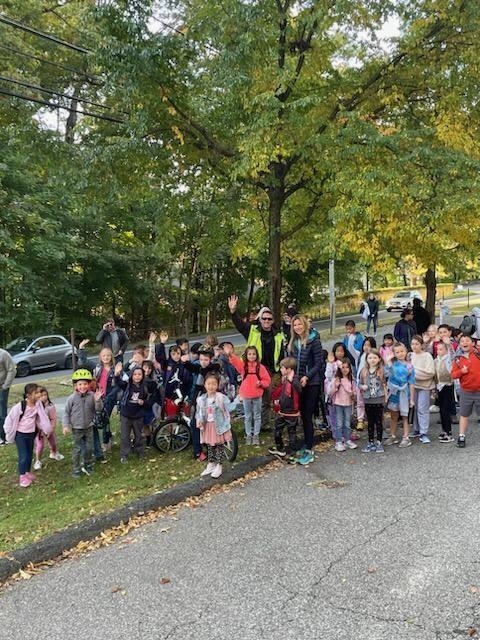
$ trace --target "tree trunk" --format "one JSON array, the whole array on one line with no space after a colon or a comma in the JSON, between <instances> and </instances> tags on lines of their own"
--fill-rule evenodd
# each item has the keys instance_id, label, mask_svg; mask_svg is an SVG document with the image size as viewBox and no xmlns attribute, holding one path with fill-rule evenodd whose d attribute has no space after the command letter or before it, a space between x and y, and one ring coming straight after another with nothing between
<instances>
[{"instance_id":1,"label":"tree trunk","mask_svg":"<svg viewBox=\"0 0 480 640\"><path fill-rule=\"evenodd\" d=\"M281 320L281 288L282 284L281 275L281 212L284 201L284 186L276 186L269 189L268 193L269 201L269 284L269 301L276 323L279 324Z\"/></svg>"},{"instance_id":2,"label":"tree trunk","mask_svg":"<svg viewBox=\"0 0 480 640\"><path fill-rule=\"evenodd\" d=\"M431 320L435 318L436 287L437 283L436 279L435 266L428 268L425 274L424 280L426 288L426 298L425 307L430 315Z\"/></svg>"}]
</instances>

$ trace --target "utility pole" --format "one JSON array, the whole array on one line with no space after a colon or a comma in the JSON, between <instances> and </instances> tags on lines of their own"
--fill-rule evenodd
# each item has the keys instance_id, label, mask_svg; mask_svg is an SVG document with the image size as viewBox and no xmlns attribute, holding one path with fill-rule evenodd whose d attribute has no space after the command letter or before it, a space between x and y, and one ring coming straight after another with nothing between
<instances>
[{"instance_id":1,"label":"utility pole","mask_svg":"<svg viewBox=\"0 0 480 640\"><path fill-rule=\"evenodd\" d=\"M330 334L332 334L336 326L336 318L335 295L335 271L334 269L335 263L334 259L329 259L329 304L330 326Z\"/></svg>"}]
</instances>

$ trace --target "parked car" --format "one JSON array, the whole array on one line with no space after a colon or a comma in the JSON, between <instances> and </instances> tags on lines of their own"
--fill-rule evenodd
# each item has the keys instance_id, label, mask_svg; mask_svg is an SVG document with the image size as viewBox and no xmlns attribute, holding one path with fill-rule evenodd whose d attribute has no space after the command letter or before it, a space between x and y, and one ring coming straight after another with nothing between
<instances>
[{"instance_id":1,"label":"parked car","mask_svg":"<svg viewBox=\"0 0 480 640\"><path fill-rule=\"evenodd\" d=\"M395 294L391 299L387 300L386 304L386 308L387 312L391 312L393 310L404 310L405 308L413 306L413 300L416 298L422 302L422 299L418 291L412 290L414 291L400 291Z\"/></svg>"},{"instance_id":2,"label":"parked car","mask_svg":"<svg viewBox=\"0 0 480 640\"><path fill-rule=\"evenodd\" d=\"M5 348L11 355L17 367L17 377L23 377L28 376L33 370L63 368L68 369L72 369L72 349L68 340L64 337L60 335L47 335L34 338L32 337L20 337L8 344Z\"/></svg>"}]
</instances>

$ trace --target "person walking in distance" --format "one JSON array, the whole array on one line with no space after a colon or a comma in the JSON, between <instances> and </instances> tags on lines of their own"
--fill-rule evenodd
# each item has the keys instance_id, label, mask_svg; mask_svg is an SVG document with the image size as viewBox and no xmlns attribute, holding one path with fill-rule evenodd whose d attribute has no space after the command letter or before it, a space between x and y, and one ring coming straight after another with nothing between
<instances>
[{"instance_id":1,"label":"person walking in distance","mask_svg":"<svg viewBox=\"0 0 480 640\"><path fill-rule=\"evenodd\" d=\"M367 335L371 334L370 333L370 327L373 322L374 337L376 336L378 325L379 302L373 293L370 293L366 302L368 309L367 325L366 330Z\"/></svg>"},{"instance_id":2,"label":"person walking in distance","mask_svg":"<svg viewBox=\"0 0 480 640\"><path fill-rule=\"evenodd\" d=\"M7 415L8 399L10 387L16 375L16 366L9 352L3 349L0 349L0 445L4 445L6 440L4 428L4 423Z\"/></svg>"},{"instance_id":3,"label":"person walking in distance","mask_svg":"<svg viewBox=\"0 0 480 640\"><path fill-rule=\"evenodd\" d=\"M462 336L460 340L460 348L453 360L452 369L452 378L460 380L460 389L459 393L460 409L459 433L457 445L460 449L466 447L466 433L468 425L468 420L474 408L478 418L480 415L480 355L474 346L473 339L469 336Z\"/></svg>"},{"instance_id":4,"label":"person walking in distance","mask_svg":"<svg viewBox=\"0 0 480 640\"><path fill-rule=\"evenodd\" d=\"M278 373L280 366L280 362L284 356L284 350L285 336L275 325L272 311L267 307L261 307L257 320L253 322L244 322L237 310L238 302L238 298L235 294L228 298L228 305L232 320L239 333L244 336L247 342L246 347L255 346L259 355L260 362L265 366L271 377ZM270 419L271 387L265 390L262 399L262 428L267 428Z\"/></svg>"},{"instance_id":5,"label":"person walking in distance","mask_svg":"<svg viewBox=\"0 0 480 640\"><path fill-rule=\"evenodd\" d=\"M105 323L96 338L96 342L102 345L103 348L109 348L113 353L116 362L123 362L124 353L128 344L128 336L124 330L116 327L115 322L112 317L105 322Z\"/></svg>"}]
</instances>

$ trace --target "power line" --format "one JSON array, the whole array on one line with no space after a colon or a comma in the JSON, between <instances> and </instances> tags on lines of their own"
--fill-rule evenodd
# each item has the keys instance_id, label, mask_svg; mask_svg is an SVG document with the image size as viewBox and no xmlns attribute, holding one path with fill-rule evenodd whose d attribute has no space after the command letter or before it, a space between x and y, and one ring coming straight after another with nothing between
<instances>
[{"instance_id":1,"label":"power line","mask_svg":"<svg viewBox=\"0 0 480 640\"><path fill-rule=\"evenodd\" d=\"M82 102L107 110L111 110L111 108L105 105L90 100L69 95L56 90L44 88L39 85L29 83L0 75L0 81L12 83L21 86L32 89L54 96L58 96L69 99L75 99L80 102Z\"/></svg>"},{"instance_id":2,"label":"power line","mask_svg":"<svg viewBox=\"0 0 480 640\"><path fill-rule=\"evenodd\" d=\"M88 82L97 86L103 86L99 78L93 75L90 75L73 67L56 62L54 62L33 54L25 52L10 46L0 44L0 49L14 53L27 58L35 60L41 63L56 67L76 74L84 78Z\"/></svg>"},{"instance_id":3,"label":"power line","mask_svg":"<svg viewBox=\"0 0 480 640\"><path fill-rule=\"evenodd\" d=\"M26 96L0 87L0 94L43 105L55 109L62 109L67 111L76 113L107 121L121 124L125 124L125 122L112 116L97 114L84 110L82 111L49 102L30 96Z\"/></svg>"},{"instance_id":4,"label":"power line","mask_svg":"<svg viewBox=\"0 0 480 640\"><path fill-rule=\"evenodd\" d=\"M60 45L85 54L91 53L91 50L66 41L44 32L40 31L22 23L12 19L0 13L0 22L21 30L22 30Z\"/></svg>"}]
</instances>

